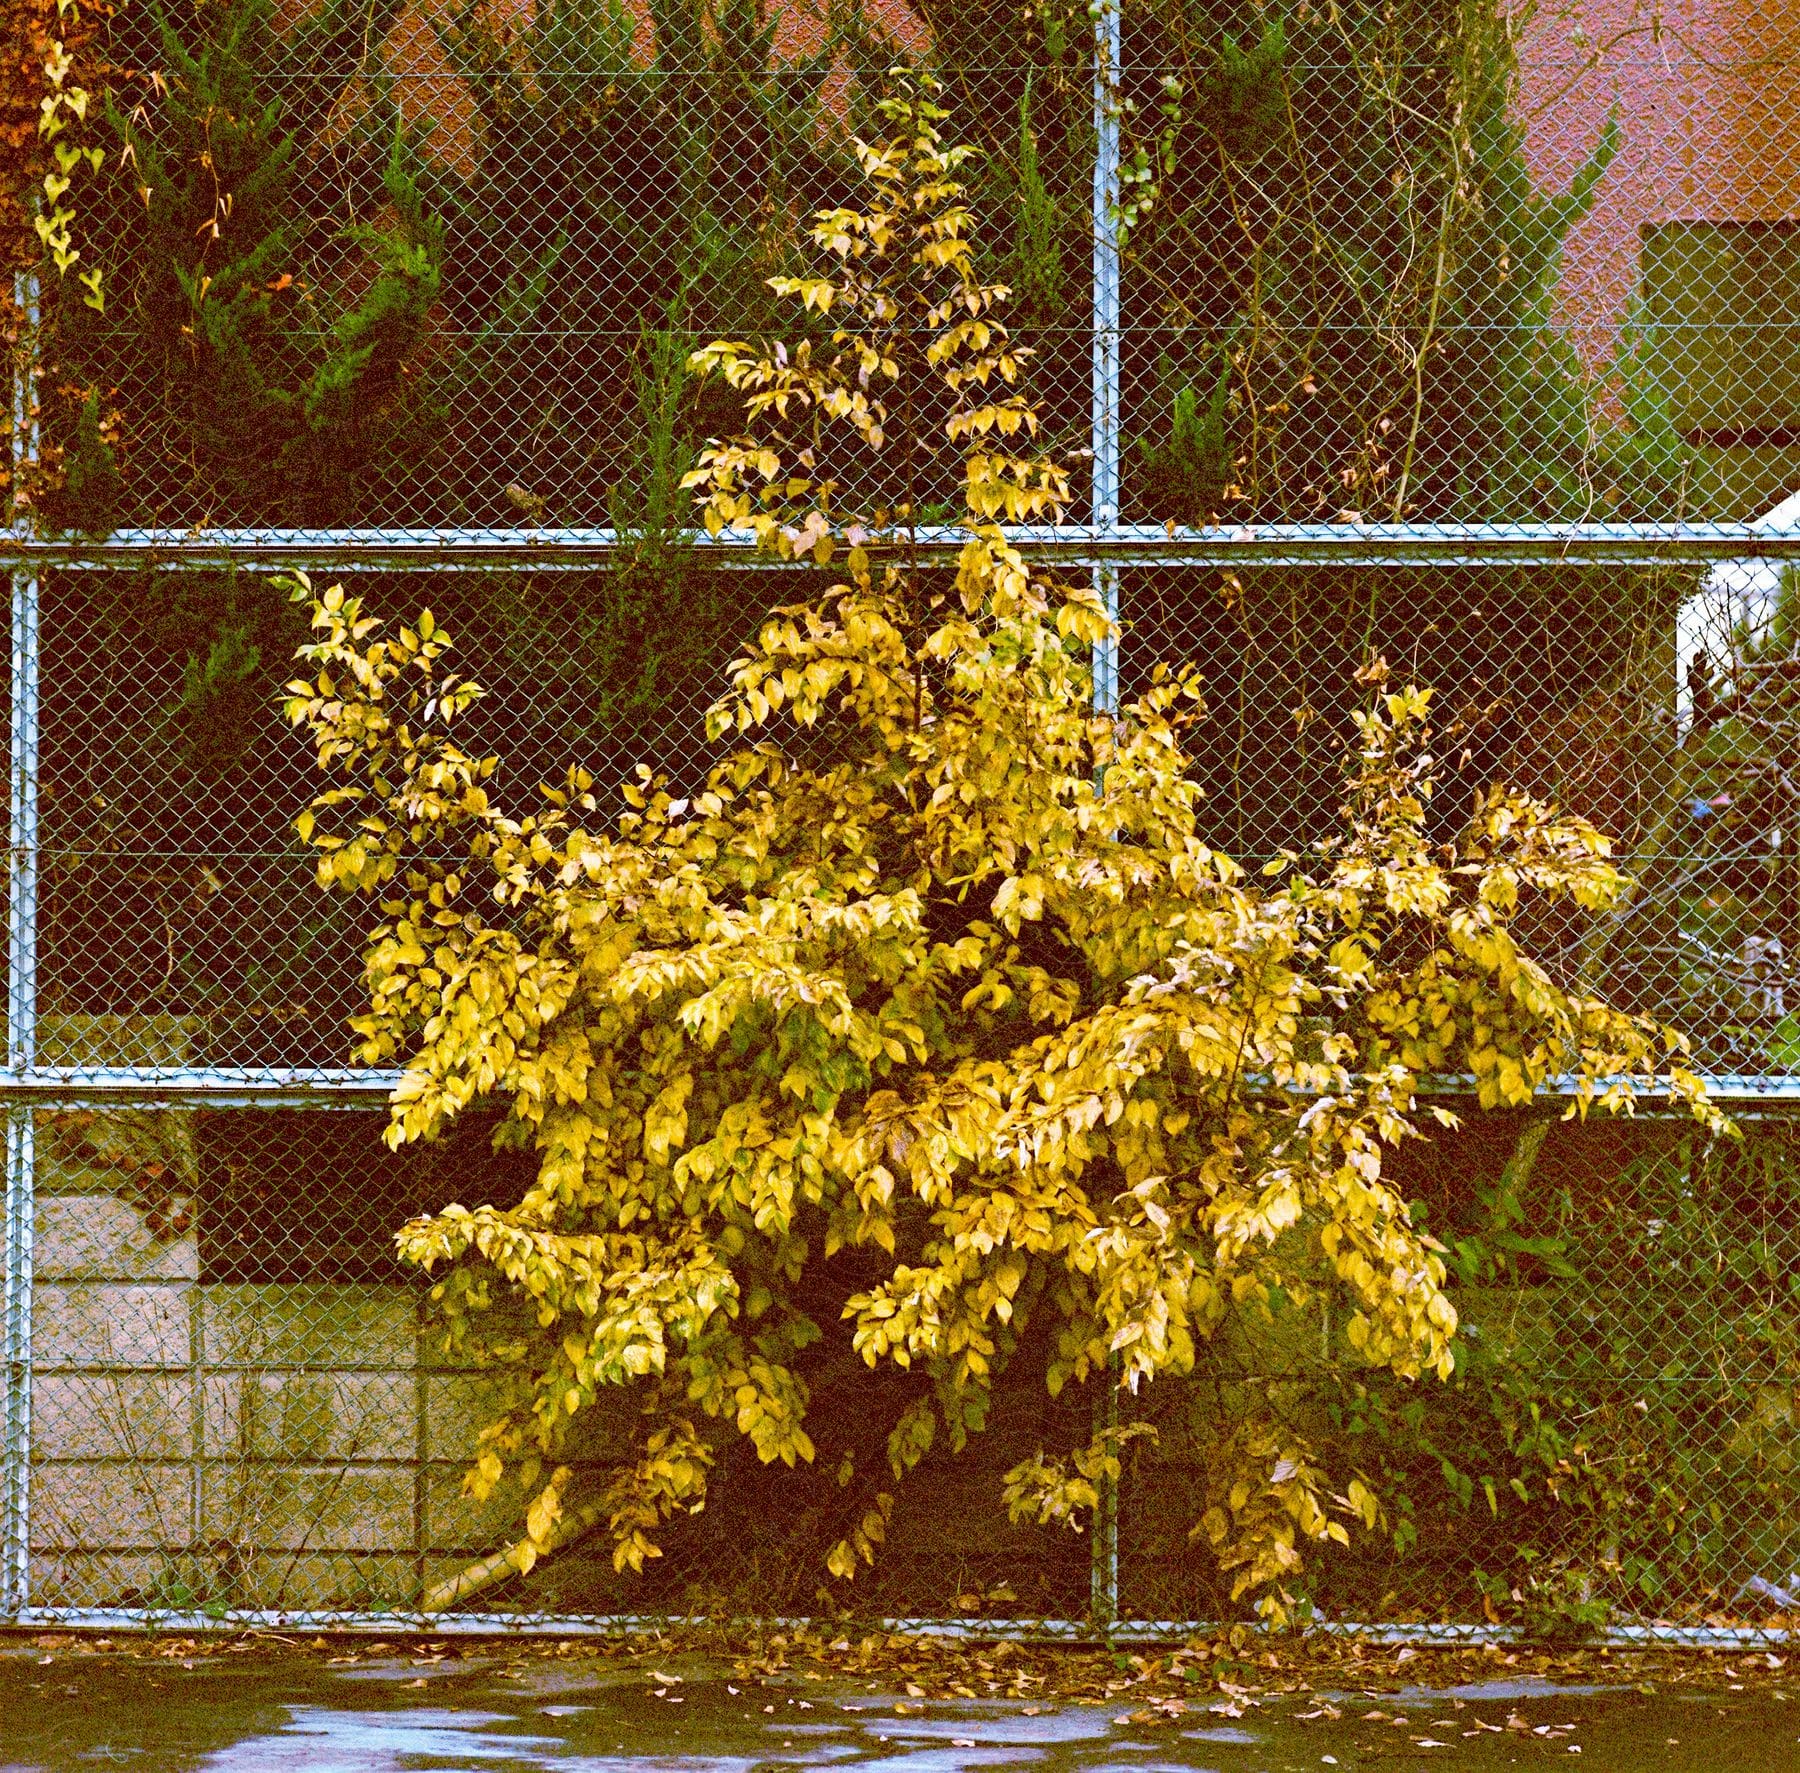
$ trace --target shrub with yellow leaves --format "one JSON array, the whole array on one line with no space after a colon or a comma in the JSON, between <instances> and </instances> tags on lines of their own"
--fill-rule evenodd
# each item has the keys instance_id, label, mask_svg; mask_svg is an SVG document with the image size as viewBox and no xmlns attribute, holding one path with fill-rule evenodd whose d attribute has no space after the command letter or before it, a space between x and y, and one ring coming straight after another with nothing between
<instances>
[{"instance_id":1,"label":"shrub with yellow leaves","mask_svg":"<svg viewBox=\"0 0 1800 1773\"><path fill-rule=\"evenodd\" d=\"M360 1056L403 1066L389 1140L429 1139L471 1109L500 1110L500 1138L536 1147L537 1181L515 1206L452 1206L399 1232L403 1257L439 1275L432 1296L452 1336L487 1347L515 1378L518 1403L485 1431L470 1484L484 1494L509 1472L535 1495L512 1570L591 1522L612 1532L616 1567L642 1570L671 1516L703 1505L715 1452L734 1429L766 1464L815 1459L809 1367L829 1348L905 1378L875 1473L844 1461L842 1534L827 1563L843 1579L876 1554L900 1478L982 1427L998 1374L1030 1357L1048 1388L1172 1383L1281 1299L1325 1299L1353 1357L1410 1378L1450 1372L1456 1320L1439 1251L1383 1176L1384 1152L1419 1132L1433 1079L1471 1073L1483 1106L1525 1104L1553 1076L1574 1079L1574 1113L1660 1091L1720 1125L1672 1036L1582 996L1519 948L1514 924L1534 899L1608 907L1625 886L1593 828L1501 787L1482 796L1454 846L1427 840L1426 690L1370 683L1338 836L1253 878L1201 840L1185 745L1202 712L1195 680L1164 672L1117 718L1094 713L1087 657L1108 626L1093 592L1044 579L998 526L1056 517L1066 475L1038 453L1017 351L998 317L1008 291L978 281L956 167L930 87L906 86L886 107L892 139L859 149L869 201L817 217L822 274L776 284L828 327L791 349L720 341L695 358L744 395L750 434L709 448L692 478L706 525L748 527L772 556L842 566L818 599L774 613L738 662L710 723L733 746L691 800L642 769L613 818L578 769L521 817L489 798L496 762L458 748L453 725L481 691L444 668L449 641L428 614L392 635L337 587L313 600L309 676L291 686L288 712L339 778L302 820L324 884L377 899ZM1308 1541L1342 1539L1380 1505L1360 1476L1339 1493L1293 1423L1251 1413L1217 1453L1193 1531L1269 1613ZM1136 1428L1028 1459L1006 1481L1017 1518L1081 1524ZM571 1447L617 1387L642 1394L641 1438L602 1490L565 1502ZM918 564L912 525L948 447L963 476L963 541L953 571Z\"/></svg>"}]
</instances>

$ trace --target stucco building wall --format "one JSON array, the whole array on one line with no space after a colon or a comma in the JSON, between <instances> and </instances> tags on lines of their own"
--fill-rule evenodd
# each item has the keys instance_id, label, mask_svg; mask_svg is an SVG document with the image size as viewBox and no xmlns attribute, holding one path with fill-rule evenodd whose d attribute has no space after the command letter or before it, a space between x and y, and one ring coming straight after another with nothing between
<instances>
[{"instance_id":1,"label":"stucco building wall","mask_svg":"<svg viewBox=\"0 0 1800 1773\"><path fill-rule=\"evenodd\" d=\"M1673 223L1783 224L1800 215L1800 0L1548 0L1523 36L1521 98L1530 168L1541 189L1563 191L1616 114L1623 141L1601 183L1593 210L1570 234L1559 292L1559 313L1591 370L1605 370L1642 279L1646 230ZM1770 440L1766 412L1760 438L1720 446L1706 438L1703 452L1714 477L1706 500L1717 515L1750 515L1800 485L1800 450Z\"/></svg>"}]
</instances>

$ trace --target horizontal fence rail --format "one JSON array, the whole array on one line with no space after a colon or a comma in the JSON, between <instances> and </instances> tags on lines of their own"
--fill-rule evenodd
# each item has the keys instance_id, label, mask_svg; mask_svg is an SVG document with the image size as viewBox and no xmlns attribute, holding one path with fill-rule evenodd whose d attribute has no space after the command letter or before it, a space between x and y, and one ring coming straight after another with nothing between
<instances>
[{"instance_id":1,"label":"horizontal fence rail","mask_svg":"<svg viewBox=\"0 0 1800 1773\"><path fill-rule=\"evenodd\" d=\"M1104 524L1027 528L1001 526L1008 540L1034 559L1058 567L1406 567L1503 568L1509 566L1689 567L1741 562L1779 564L1800 558L1800 529L1723 522L1263 524L1208 528L1114 522ZM478 531L418 529L120 531L101 539L15 535L1 544L8 565L71 569L261 570L446 571L584 571L630 557L640 541L610 529L495 528ZM736 571L781 569L759 556L749 535L681 532L676 542L702 565ZM873 544L872 555L914 553L927 564L952 565L965 540L960 529L927 525Z\"/></svg>"}]
</instances>

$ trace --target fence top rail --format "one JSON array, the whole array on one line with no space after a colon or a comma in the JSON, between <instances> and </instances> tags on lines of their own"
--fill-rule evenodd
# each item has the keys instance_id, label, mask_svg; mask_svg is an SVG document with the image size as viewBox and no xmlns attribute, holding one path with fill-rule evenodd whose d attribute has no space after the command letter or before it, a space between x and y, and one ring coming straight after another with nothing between
<instances>
[{"instance_id":1,"label":"fence top rail","mask_svg":"<svg viewBox=\"0 0 1800 1773\"><path fill-rule=\"evenodd\" d=\"M1068 566L1487 566L1532 565L1702 566L1720 561L1800 561L1800 527L1741 522L1395 523L1190 527L1156 524L1062 525L1006 528L1008 538L1037 559ZM104 537L0 535L0 555L11 568L143 569L194 570L230 565L271 570L310 568L449 570L591 570L635 549L639 538L611 528L432 528L276 529L268 528L124 529ZM760 563L748 535L686 535L696 561L740 567ZM960 526L922 526L905 545L933 564L951 564L967 537Z\"/></svg>"},{"instance_id":2,"label":"fence top rail","mask_svg":"<svg viewBox=\"0 0 1800 1773\"><path fill-rule=\"evenodd\" d=\"M350 1067L126 1067L40 1066L28 1070L0 1069L0 1106L42 1103L61 1105L100 1103L163 1106L200 1103L208 1107L337 1106L384 1106L404 1075L397 1069ZM1800 1075L1722 1074L1707 1077L1708 1094L1723 1104L1780 1111L1800 1110ZM1429 1099L1455 1101L1472 1097L1477 1089L1473 1077L1445 1075L1426 1080L1420 1092ZM1536 1096L1547 1111L1575 1101L1578 1087L1573 1077L1548 1079ZM1667 1104L1667 1091L1633 1079L1636 1106L1657 1113Z\"/></svg>"}]
</instances>

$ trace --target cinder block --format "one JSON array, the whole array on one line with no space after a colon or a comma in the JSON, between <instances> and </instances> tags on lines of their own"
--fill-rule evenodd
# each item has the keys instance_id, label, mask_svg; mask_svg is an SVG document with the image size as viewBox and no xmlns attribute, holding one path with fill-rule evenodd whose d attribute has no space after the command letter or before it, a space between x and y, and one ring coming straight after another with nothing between
<instances>
[{"instance_id":1,"label":"cinder block","mask_svg":"<svg viewBox=\"0 0 1800 1773\"><path fill-rule=\"evenodd\" d=\"M421 1592L416 1558L404 1553L335 1554L264 1550L245 1552L228 1547L197 1553L39 1551L33 1554L32 1593L34 1605L64 1607L147 1607L177 1611L215 1606L296 1611L323 1609L378 1610L414 1606Z\"/></svg>"},{"instance_id":2,"label":"cinder block","mask_svg":"<svg viewBox=\"0 0 1800 1773\"><path fill-rule=\"evenodd\" d=\"M203 1354L208 1364L249 1367L372 1368L412 1369L417 1362L416 1294L408 1288L389 1286L310 1286L304 1285L212 1285L202 1288Z\"/></svg>"},{"instance_id":3,"label":"cinder block","mask_svg":"<svg viewBox=\"0 0 1800 1773\"><path fill-rule=\"evenodd\" d=\"M31 1532L33 1550L179 1550L188 1546L192 1536L190 1467L167 1462L145 1461L91 1463L47 1460L32 1465Z\"/></svg>"},{"instance_id":4,"label":"cinder block","mask_svg":"<svg viewBox=\"0 0 1800 1773\"><path fill-rule=\"evenodd\" d=\"M196 1592L188 1566L190 1561L179 1553L50 1551L34 1546L31 1570L31 1597L34 1605L49 1607L170 1607L190 1605Z\"/></svg>"},{"instance_id":5,"label":"cinder block","mask_svg":"<svg viewBox=\"0 0 1800 1773\"><path fill-rule=\"evenodd\" d=\"M409 1550L413 1544L413 1468L343 1465L295 1466L259 1461L209 1462L202 1471L202 1542L210 1549L241 1548L241 1556L254 1551L358 1552Z\"/></svg>"},{"instance_id":6,"label":"cinder block","mask_svg":"<svg viewBox=\"0 0 1800 1773\"><path fill-rule=\"evenodd\" d=\"M65 1014L45 1013L36 1018L36 1045L39 1062L51 1066L92 1067L173 1068L187 1064L191 1053L191 1023L178 1016Z\"/></svg>"},{"instance_id":7,"label":"cinder block","mask_svg":"<svg viewBox=\"0 0 1800 1773\"><path fill-rule=\"evenodd\" d=\"M468 1553L465 1562L511 1542L521 1535L527 1501L513 1484L505 1483L485 1501L476 1501L462 1494L467 1464L444 1465L434 1464L427 1468L425 1491L426 1544L435 1552Z\"/></svg>"},{"instance_id":8,"label":"cinder block","mask_svg":"<svg viewBox=\"0 0 1800 1773\"><path fill-rule=\"evenodd\" d=\"M412 1373L279 1372L212 1374L206 1381L204 1443L208 1458L277 1459L300 1463L411 1460L417 1451L417 1377Z\"/></svg>"},{"instance_id":9,"label":"cinder block","mask_svg":"<svg viewBox=\"0 0 1800 1773\"><path fill-rule=\"evenodd\" d=\"M93 1459L178 1460L189 1456L193 1447L192 1382L186 1374L128 1371L104 1374L42 1374L35 1379L32 1404L32 1442L34 1455L43 1460Z\"/></svg>"},{"instance_id":10,"label":"cinder block","mask_svg":"<svg viewBox=\"0 0 1800 1773\"><path fill-rule=\"evenodd\" d=\"M186 1283L150 1284L80 1282L40 1284L33 1289L33 1364L40 1370L71 1366L165 1367L187 1365L190 1358L189 1312L192 1288Z\"/></svg>"},{"instance_id":11,"label":"cinder block","mask_svg":"<svg viewBox=\"0 0 1800 1773\"><path fill-rule=\"evenodd\" d=\"M33 1254L35 1273L43 1279L63 1278L195 1280L199 1271L197 1242L191 1231L173 1239L154 1236L139 1208L113 1194L51 1195L40 1195L36 1204Z\"/></svg>"},{"instance_id":12,"label":"cinder block","mask_svg":"<svg viewBox=\"0 0 1800 1773\"><path fill-rule=\"evenodd\" d=\"M230 1606L290 1611L329 1609L372 1611L416 1606L420 1591L417 1561L410 1552L338 1553L259 1551L247 1557L218 1556L212 1580L215 1592Z\"/></svg>"},{"instance_id":13,"label":"cinder block","mask_svg":"<svg viewBox=\"0 0 1800 1773\"><path fill-rule=\"evenodd\" d=\"M435 1460L473 1460L480 1431L497 1418L503 1393L502 1383L494 1376L467 1374L446 1375L432 1374L423 1378L425 1393L425 1457Z\"/></svg>"}]
</instances>

